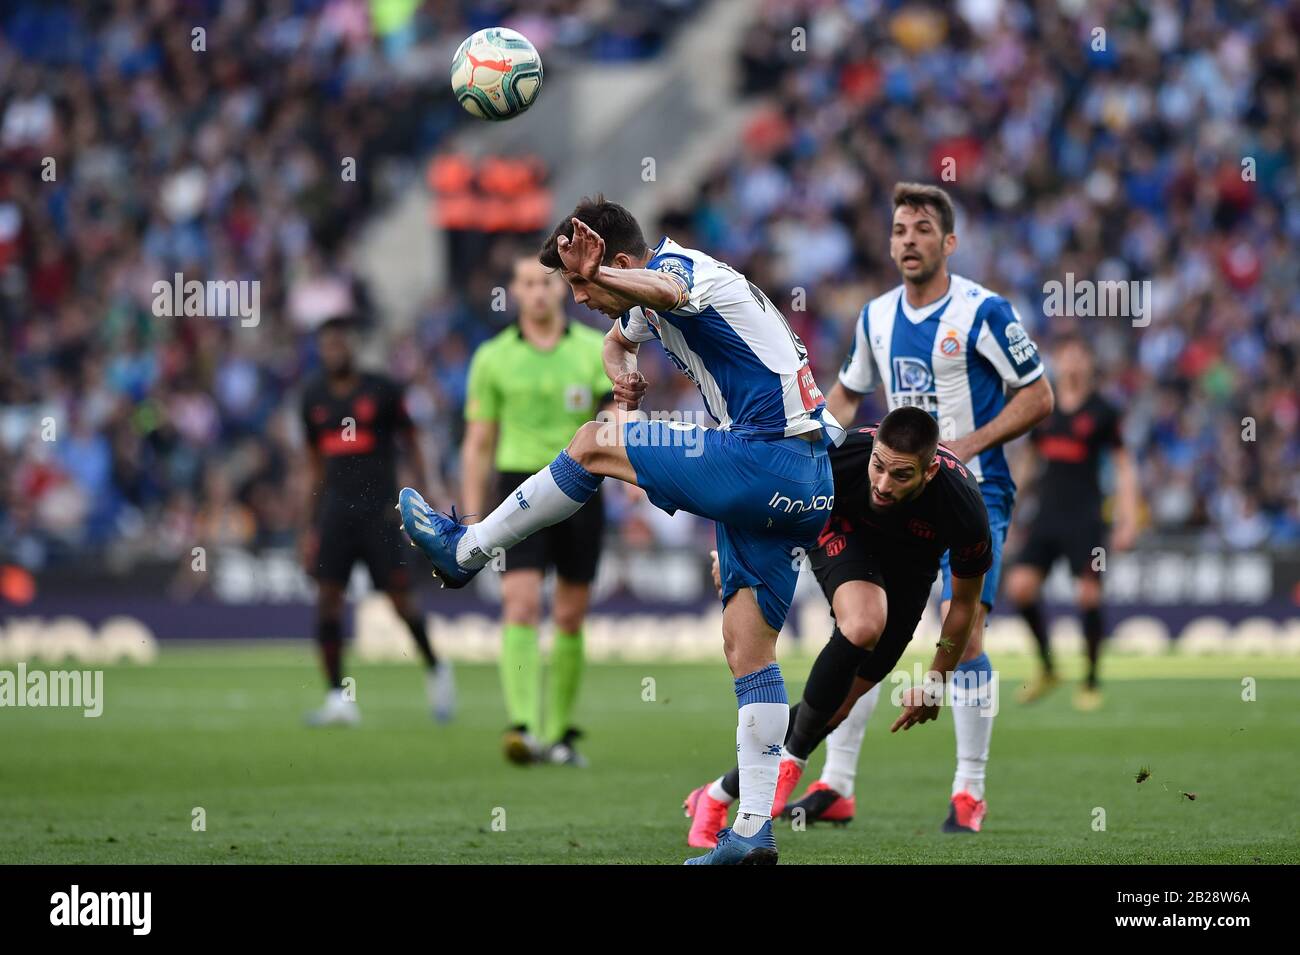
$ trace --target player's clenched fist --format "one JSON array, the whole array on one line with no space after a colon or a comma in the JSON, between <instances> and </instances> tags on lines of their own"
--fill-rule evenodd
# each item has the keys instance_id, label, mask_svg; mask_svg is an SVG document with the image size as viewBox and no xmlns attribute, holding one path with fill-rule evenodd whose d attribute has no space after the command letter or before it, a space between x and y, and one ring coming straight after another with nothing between
<instances>
[{"instance_id":1,"label":"player's clenched fist","mask_svg":"<svg viewBox=\"0 0 1300 955\"><path fill-rule=\"evenodd\" d=\"M592 281L597 277L605 255L605 243L601 236L587 225L576 218L572 218L573 233L571 238L562 235L557 238L556 247L565 270Z\"/></svg>"},{"instance_id":2,"label":"player's clenched fist","mask_svg":"<svg viewBox=\"0 0 1300 955\"><path fill-rule=\"evenodd\" d=\"M646 392L648 384L644 376L639 372L634 371L621 374L613 381L613 395L619 407L625 410L637 410Z\"/></svg>"},{"instance_id":3,"label":"player's clenched fist","mask_svg":"<svg viewBox=\"0 0 1300 955\"><path fill-rule=\"evenodd\" d=\"M719 597L722 597L722 587L720 573L720 565L718 551L714 550L710 552L712 560L712 578Z\"/></svg>"}]
</instances>

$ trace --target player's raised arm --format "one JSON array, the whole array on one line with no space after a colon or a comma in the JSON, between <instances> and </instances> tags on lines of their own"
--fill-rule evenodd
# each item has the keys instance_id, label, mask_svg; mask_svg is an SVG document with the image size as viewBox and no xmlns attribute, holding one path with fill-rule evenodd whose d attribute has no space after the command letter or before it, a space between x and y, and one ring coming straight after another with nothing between
<instances>
[{"instance_id":1,"label":"player's raised arm","mask_svg":"<svg viewBox=\"0 0 1300 955\"><path fill-rule=\"evenodd\" d=\"M613 293L644 308L659 311L667 311L682 306L689 298L689 291L684 282L664 272L640 268L604 266L605 242L591 227L576 218L571 219L573 227L572 239L562 235L557 238L556 247L565 270L573 276Z\"/></svg>"}]
</instances>

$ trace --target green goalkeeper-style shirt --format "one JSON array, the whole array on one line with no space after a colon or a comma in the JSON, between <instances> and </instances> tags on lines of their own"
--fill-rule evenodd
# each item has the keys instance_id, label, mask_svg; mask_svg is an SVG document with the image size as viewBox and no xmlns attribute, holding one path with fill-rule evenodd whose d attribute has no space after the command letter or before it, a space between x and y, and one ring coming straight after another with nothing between
<instances>
[{"instance_id":1,"label":"green goalkeeper-style shirt","mask_svg":"<svg viewBox=\"0 0 1300 955\"><path fill-rule=\"evenodd\" d=\"M526 340L516 323L477 348L470 365L465 410L466 421L496 421L498 425L495 465L499 472L534 472L548 465L568 444L579 426L595 417L602 399L612 391L602 363L603 335L588 326L570 320L553 348L544 352Z\"/></svg>"}]
</instances>

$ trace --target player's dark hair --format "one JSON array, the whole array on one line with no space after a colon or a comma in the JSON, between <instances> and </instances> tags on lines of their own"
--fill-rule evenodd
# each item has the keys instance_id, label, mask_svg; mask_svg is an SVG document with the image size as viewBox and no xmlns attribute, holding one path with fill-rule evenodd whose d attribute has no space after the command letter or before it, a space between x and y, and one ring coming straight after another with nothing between
<instances>
[{"instance_id":1,"label":"player's dark hair","mask_svg":"<svg viewBox=\"0 0 1300 955\"><path fill-rule=\"evenodd\" d=\"M332 331L337 331L346 333L354 331L357 325L353 316L349 315L338 315L327 319L318 326L316 330L317 336Z\"/></svg>"},{"instance_id":2,"label":"player's dark hair","mask_svg":"<svg viewBox=\"0 0 1300 955\"><path fill-rule=\"evenodd\" d=\"M648 250L640 225L628 210L619 204L606 200L601 193L593 197L584 197L570 214L559 223L543 245L539 258L542 264L553 270L562 266L557 244L559 236L572 237L573 227L571 219L575 218L592 228L605 242L605 254L602 264L609 265L620 252L638 258Z\"/></svg>"},{"instance_id":3,"label":"player's dark hair","mask_svg":"<svg viewBox=\"0 0 1300 955\"><path fill-rule=\"evenodd\" d=\"M895 210L904 205L916 211L921 211L927 208L937 214L943 235L953 234L955 226L955 218L954 207L950 196L945 190L937 186L913 182L900 182L895 184L893 194L893 206Z\"/></svg>"},{"instance_id":4,"label":"player's dark hair","mask_svg":"<svg viewBox=\"0 0 1300 955\"><path fill-rule=\"evenodd\" d=\"M1052 352L1058 352L1067 347L1077 347L1083 350L1090 358L1096 356L1091 342L1081 334L1070 332L1058 336L1051 344Z\"/></svg>"},{"instance_id":5,"label":"player's dark hair","mask_svg":"<svg viewBox=\"0 0 1300 955\"><path fill-rule=\"evenodd\" d=\"M877 442L898 453L917 456L924 466L928 466L936 451L939 441L939 430L935 418L918 407L904 406L891 411L879 424L875 438Z\"/></svg>"}]
</instances>

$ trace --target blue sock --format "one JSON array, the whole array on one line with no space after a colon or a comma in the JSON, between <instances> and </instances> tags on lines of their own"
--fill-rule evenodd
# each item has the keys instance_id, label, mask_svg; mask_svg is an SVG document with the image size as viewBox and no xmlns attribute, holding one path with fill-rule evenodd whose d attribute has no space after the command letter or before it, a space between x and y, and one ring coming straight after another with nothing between
<instances>
[{"instance_id":1,"label":"blue sock","mask_svg":"<svg viewBox=\"0 0 1300 955\"><path fill-rule=\"evenodd\" d=\"M584 503L596 493L603 478L599 475L594 475L583 467L564 450L559 453L549 467L550 472L557 486L569 497L576 501Z\"/></svg>"}]
</instances>

